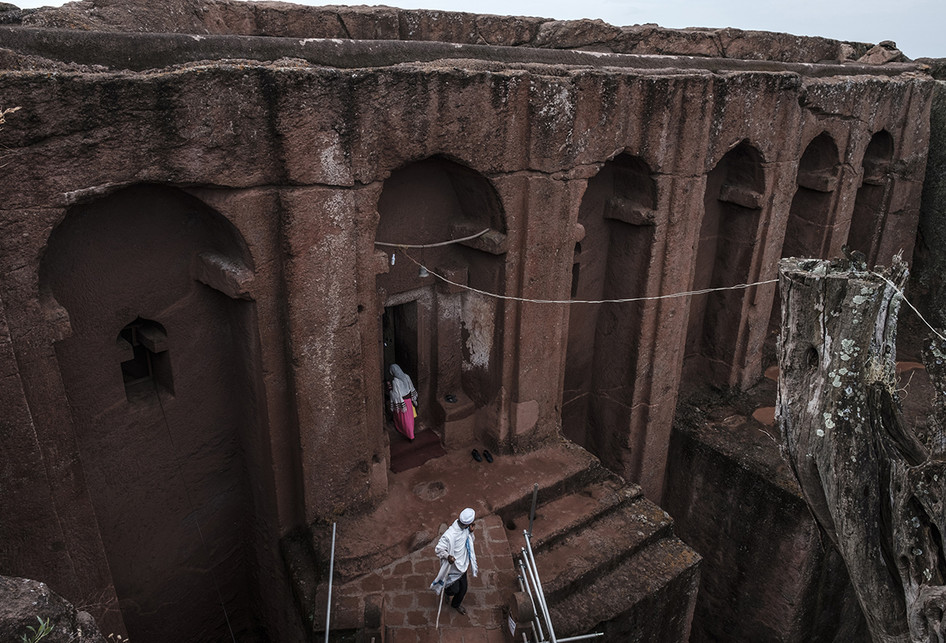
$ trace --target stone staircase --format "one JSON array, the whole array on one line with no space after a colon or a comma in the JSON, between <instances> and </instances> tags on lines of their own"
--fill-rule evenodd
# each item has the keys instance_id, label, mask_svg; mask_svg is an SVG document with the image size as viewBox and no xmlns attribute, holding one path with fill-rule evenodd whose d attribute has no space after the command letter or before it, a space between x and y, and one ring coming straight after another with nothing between
<instances>
[{"instance_id":1,"label":"stone staircase","mask_svg":"<svg viewBox=\"0 0 946 643\"><path fill-rule=\"evenodd\" d=\"M532 546L556 635L560 637L603 631L606 640L639 641L687 641L699 578L700 557L674 535L672 518L642 495L638 486L626 484L616 477L600 472L600 477L538 506L533 527ZM511 547L518 552L524 545L523 530L528 528L528 511L504 517Z\"/></svg>"},{"instance_id":2,"label":"stone staircase","mask_svg":"<svg viewBox=\"0 0 946 643\"><path fill-rule=\"evenodd\" d=\"M333 611L332 641L370 641L374 631L377 641L502 641L505 620L501 609L518 588L513 557L524 545L523 530L528 528L533 481L540 485L532 543L555 630L559 638L602 630L605 641L687 641L699 578L700 557L674 535L672 518L644 497L637 485L628 485L584 451L567 444L544 452L497 459L496 465L473 464L455 454L429 462L399 480L402 500L389 508L382 507L344 527L349 535L340 541L353 539L363 522L385 525L382 549L367 541L336 556L336 588ZM456 489L447 484L444 497L404 506L407 492L426 499L428 487L446 479L447 472L459 479L471 480L484 505L479 507L478 557L486 578L473 580L467 602L471 617L461 619L446 609L439 631L432 629L437 604L427 587L438 566L430 551L438 532L432 521L463 505L450 493L467 494L470 489ZM312 565L290 564L295 590L315 640L323 638L326 585ZM415 526L398 533L396 526L408 522ZM299 552L285 552L289 558L307 558Z\"/></svg>"}]
</instances>

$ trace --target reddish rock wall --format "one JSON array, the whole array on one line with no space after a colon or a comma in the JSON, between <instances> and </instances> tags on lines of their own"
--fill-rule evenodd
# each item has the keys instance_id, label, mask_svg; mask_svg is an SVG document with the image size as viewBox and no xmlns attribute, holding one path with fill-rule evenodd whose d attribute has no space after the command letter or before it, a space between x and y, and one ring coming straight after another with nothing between
<instances>
[{"instance_id":1,"label":"reddish rock wall","mask_svg":"<svg viewBox=\"0 0 946 643\"><path fill-rule=\"evenodd\" d=\"M668 484L664 505L673 515L682 538L703 555L703 567L690 641L747 641L770 640L806 642L868 639L865 623L841 558L829 543L822 540L816 523L812 520L795 481L772 439L750 420L733 416L697 426L678 423L672 439L668 470L680 472Z\"/></svg>"},{"instance_id":2,"label":"reddish rock wall","mask_svg":"<svg viewBox=\"0 0 946 643\"><path fill-rule=\"evenodd\" d=\"M911 65L849 66L684 58L665 59L491 46L168 35L110 35L4 28L0 36L9 70L0 75L2 104L21 106L0 132L12 181L0 183L0 355L5 461L14 463L0 540L0 570L49 580L72 601L101 595L108 606L129 597L121 569L138 552L117 517L147 507L149 489L115 495L106 465L130 476L154 465L164 482L185 460L141 436L116 444L115 431L155 433L160 423L137 423L125 397L119 361L103 353L138 316L164 327L173 377L167 410L186 438L225 445L184 472L182 489L166 484L168 530L183 530L192 518L181 491L216 499L222 514L242 506L240 537L212 527L212 546L241 554L241 580L225 579L257 607L256 621L276 633L294 627L277 544L291 529L363 509L387 494L389 447L382 425L385 309L415 305L418 381L429 414L450 449L475 439L501 452L533 449L567 432L656 500L681 472L665 465L680 384L746 386L758 378L772 311L774 284L717 295L648 301L631 313L489 298L461 286L528 299L651 296L774 277L798 190L820 193L819 251L832 255L847 241L871 143L880 131L890 136L890 164L883 173L882 232L871 241L879 263L913 243L926 153L931 83ZM480 241L408 253L462 285L450 286L419 276L404 250L375 245L375 241L427 244L476 232L490 230ZM837 154L836 176L826 182L799 171L812 140ZM32 17L85 16L95 28L119 24L120 5L81 5ZM253 11L254 20L284 20L273 6L210 3L200 6L234 31L226 10ZM173 11L141 17L148 29L206 23ZM98 212L110 213L104 230L55 242ZM434 15L398 13L398 29L432 29ZM151 261L132 276L118 254L131 250L131 265L158 252L167 267L156 271ZM195 292L210 296L209 312L189 313ZM385 21L366 11L366 24L385 34ZM108 285L105 297L71 279ZM131 225L143 212L154 228ZM214 491L220 471L230 491ZM189 373L188 358L208 365ZM729 224L748 213L752 225ZM212 239L230 239L223 253Z\"/></svg>"},{"instance_id":3,"label":"reddish rock wall","mask_svg":"<svg viewBox=\"0 0 946 643\"><path fill-rule=\"evenodd\" d=\"M930 64L932 74L939 81L934 91L931 114L930 152L923 188L922 205L916 251L914 257L916 269L913 275L914 282L910 287L925 295L925 311L930 322L939 328L946 326L946 255L944 252L946 228L946 59L927 59L923 62Z\"/></svg>"}]
</instances>

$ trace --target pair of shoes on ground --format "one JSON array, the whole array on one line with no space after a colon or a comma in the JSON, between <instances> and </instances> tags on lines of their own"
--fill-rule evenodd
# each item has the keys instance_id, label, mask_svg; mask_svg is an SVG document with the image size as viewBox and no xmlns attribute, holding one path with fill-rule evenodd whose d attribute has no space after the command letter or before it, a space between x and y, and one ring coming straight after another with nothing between
<instances>
[{"instance_id":1,"label":"pair of shoes on ground","mask_svg":"<svg viewBox=\"0 0 946 643\"><path fill-rule=\"evenodd\" d=\"M451 603L451 607L460 613L460 614L465 616L467 614L467 610L461 605L453 606Z\"/></svg>"},{"instance_id":2,"label":"pair of shoes on ground","mask_svg":"<svg viewBox=\"0 0 946 643\"><path fill-rule=\"evenodd\" d=\"M481 456L479 451L474 448L471 454L473 459L477 462L481 462L485 459L489 463L493 463L493 456L489 451L484 449Z\"/></svg>"}]
</instances>

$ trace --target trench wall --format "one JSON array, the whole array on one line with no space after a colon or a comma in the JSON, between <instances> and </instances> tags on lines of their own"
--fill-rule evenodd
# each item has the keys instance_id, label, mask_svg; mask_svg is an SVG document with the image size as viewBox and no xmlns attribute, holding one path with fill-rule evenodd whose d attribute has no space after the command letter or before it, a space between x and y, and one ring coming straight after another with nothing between
<instances>
[{"instance_id":1,"label":"trench wall","mask_svg":"<svg viewBox=\"0 0 946 643\"><path fill-rule=\"evenodd\" d=\"M880 260L913 242L926 154L931 83L915 75L805 77L794 71L651 70L449 61L347 69L308 65L296 59L267 64L238 59L135 72L23 69L0 74L2 104L21 107L0 132L11 179L0 184L0 346L5 436L2 447L13 491L3 496L0 561L8 573L50 580L74 603L113 605L116 590L101 527L103 498L81 445L103 408L84 409L68 367L62 349L83 337L83 316L46 284L42 267L54 232L128 188L169 189L226 221L245 247L246 261L238 266L188 255L180 273L251 309L226 331L248 357L237 361L253 420L239 430L242 475L255 510L247 535L249 585L283 587L277 541L294 528L368 506L387 492L388 446L381 427L380 318L386 301L377 281L390 270L391 253L375 246L384 182L398 169L429 158L462 166L489 182L504 223L495 246L478 248L503 262L495 288L526 299L569 300L576 245L586 233L578 221L586 188L605 163L623 154L643 162L656 188L644 220L651 245L639 291L649 296L688 291L700 277L695 251L709 234L702 227L708 193L708 176L734 149L750 149L758 182L725 193L758 219L738 241L747 282L775 278L802 154L812 140L827 132L838 149L839 170L824 248L836 254L847 238L864 153L875 132L888 131L897 163L888 176L892 217L877 242ZM475 429L485 441L507 450L526 450L560 436L569 321L568 307L500 300L489 309L500 331L487 338L491 363L472 379L493 378L476 409ZM598 456L657 500L679 470L666 468L674 410L684 368L691 300L677 297L648 303L633 326L633 364L627 364L623 409L598 429ZM775 285L745 290L725 322L736 350L726 357L719 386L741 386L759 377ZM260 620L276 631L289 626L282 593L269 594ZM81 376L119 389L120 370L102 367ZM199 404L192 391L174 391L181 404ZM161 320L161 306L150 317L128 305L127 316ZM151 298L172 287L150 279ZM171 354L186 361L189 352L171 342ZM114 342L121 327L95 330ZM163 244L161 231L138 243ZM134 471L132 458L115 466Z\"/></svg>"}]
</instances>

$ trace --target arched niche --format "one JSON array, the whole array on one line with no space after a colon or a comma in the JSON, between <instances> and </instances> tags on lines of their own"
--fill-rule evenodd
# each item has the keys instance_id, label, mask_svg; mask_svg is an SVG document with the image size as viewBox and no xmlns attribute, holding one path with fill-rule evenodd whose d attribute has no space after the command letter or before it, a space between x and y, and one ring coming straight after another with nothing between
<instances>
[{"instance_id":1,"label":"arched niche","mask_svg":"<svg viewBox=\"0 0 946 643\"><path fill-rule=\"evenodd\" d=\"M627 443L644 304L639 301L618 304L587 305L577 304L569 306L568 335L562 405L563 431L567 437L593 452L607 465L616 469L621 466L617 459ZM645 293L654 236L658 189L648 164L638 157L623 154L606 163L589 182L579 210L578 222L584 227L585 237L576 245L573 260L571 294L577 300L621 299L640 297Z\"/></svg>"},{"instance_id":2,"label":"arched niche","mask_svg":"<svg viewBox=\"0 0 946 643\"><path fill-rule=\"evenodd\" d=\"M765 188L765 178L762 154L754 147L744 140L725 155L707 176L703 216L698 239L693 282L693 290L728 287L748 281L754 253ZM739 289L691 296L683 375L686 384L729 386L741 352L738 345L745 326L743 305L746 291Z\"/></svg>"},{"instance_id":3,"label":"arched niche","mask_svg":"<svg viewBox=\"0 0 946 643\"><path fill-rule=\"evenodd\" d=\"M380 217L375 237L376 242L415 245L434 244L484 233L466 241L436 247L405 249L383 245L376 246L386 253L387 272L376 275L376 285L384 308L381 317L382 362L378 379L386 378L390 363L398 363L413 380L419 395L419 423L441 433L448 447L464 445L479 437L476 421L477 412L491 402L499 391L501 375L501 301L475 292L469 288L502 294L505 282L504 257L506 250L505 219L497 192L486 178L470 168L442 157L433 157L399 168L385 182L377 205ZM420 264L451 281L453 285L420 273ZM401 438L392 433L392 441Z\"/></svg>"},{"instance_id":4,"label":"arched niche","mask_svg":"<svg viewBox=\"0 0 946 643\"><path fill-rule=\"evenodd\" d=\"M850 248L864 253L870 266L876 264L880 236L884 225L889 204L890 166L894 151L893 137L884 129L873 135L865 152L862 164L862 181L856 196L847 243Z\"/></svg>"},{"instance_id":5,"label":"arched niche","mask_svg":"<svg viewBox=\"0 0 946 643\"><path fill-rule=\"evenodd\" d=\"M68 312L72 333L54 346L73 419L83 474L92 500L124 623L133 642L228 639L230 629L242 640L254 639L264 629L260 588L253 579L270 576L254 564L267 544L263 535L274 531L258 508L267 501L256 494L254 480L271 465L265 454L264 426L258 400L260 387L255 307L247 290L252 280L252 261L240 233L223 217L182 191L152 184L125 188L101 199L72 207L50 236L40 267L41 290Z\"/></svg>"},{"instance_id":6,"label":"arched niche","mask_svg":"<svg viewBox=\"0 0 946 643\"><path fill-rule=\"evenodd\" d=\"M832 137L826 132L822 132L809 143L800 159L796 176L796 189L791 205L781 252L781 257L799 257L826 258L829 248L832 231L835 225L834 194L838 184L840 165L838 149ZM774 361L774 344L779 332L781 321L780 293L776 289L769 321L767 342L765 351L766 359Z\"/></svg>"},{"instance_id":7,"label":"arched niche","mask_svg":"<svg viewBox=\"0 0 946 643\"><path fill-rule=\"evenodd\" d=\"M838 149L833 139L826 131L813 139L806 148L799 163L796 180L796 191L791 205L782 252L783 257L802 257L823 258L827 252L834 223L833 209L834 201L833 195L837 187L840 168Z\"/></svg>"}]
</instances>

